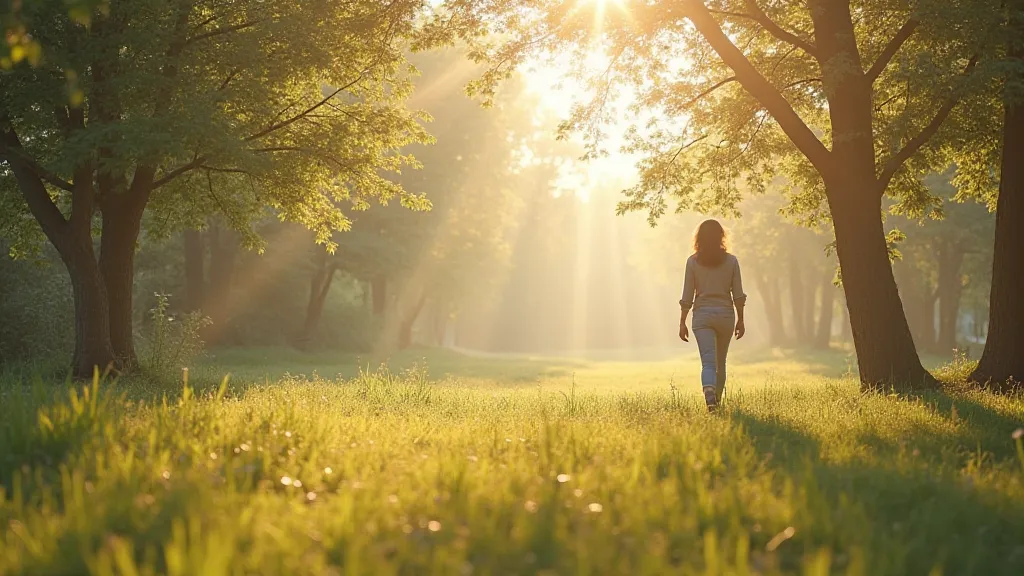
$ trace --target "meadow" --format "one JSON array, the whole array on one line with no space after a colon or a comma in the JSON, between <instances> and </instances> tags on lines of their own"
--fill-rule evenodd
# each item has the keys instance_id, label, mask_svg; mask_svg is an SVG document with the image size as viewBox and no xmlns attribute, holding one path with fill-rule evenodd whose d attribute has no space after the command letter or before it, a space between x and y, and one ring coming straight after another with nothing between
<instances>
[{"instance_id":1,"label":"meadow","mask_svg":"<svg viewBox=\"0 0 1024 576\"><path fill-rule=\"evenodd\" d=\"M846 353L744 352L733 357L728 393L722 411L708 415L695 380L699 366L695 356L622 358L598 354L573 359L485 357L422 349L401 355L386 366L365 358L267 349L217 351L192 370L187 386L180 378L112 380L70 385L10 370L0 382L0 574L852 574L1024 574L1024 451L1018 430L1024 425L1024 398L991 395L956 383L964 366L946 368L947 389L915 396L861 394Z\"/></svg>"}]
</instances>

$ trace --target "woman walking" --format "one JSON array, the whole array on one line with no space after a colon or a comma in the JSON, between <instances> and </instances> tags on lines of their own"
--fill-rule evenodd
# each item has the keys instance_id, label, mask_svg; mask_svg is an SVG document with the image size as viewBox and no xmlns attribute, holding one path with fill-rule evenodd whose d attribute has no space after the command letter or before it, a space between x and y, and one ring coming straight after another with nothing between
<instances>
[{"instance_id":1,"label":"woman walking","mask_svg":"<svg viewBox=\"0 0 1024 576\"><path fill-rule=\"evenodd\" d=\"M708 409L714 411L724 395L726 379L726 358L731 337L742 338L745 332L744 319L744 308L746 297L743 291L738 259L727 251L725 230L717 220L709 219L700 224L694 236L694 252L686 262L682 298L679 302L681 309L679 336L685 342L689 342L689 332L686 325L687 315L693 310L692 328L697 342L702 365L701 384Z\"/></svg>"}]
</instances>

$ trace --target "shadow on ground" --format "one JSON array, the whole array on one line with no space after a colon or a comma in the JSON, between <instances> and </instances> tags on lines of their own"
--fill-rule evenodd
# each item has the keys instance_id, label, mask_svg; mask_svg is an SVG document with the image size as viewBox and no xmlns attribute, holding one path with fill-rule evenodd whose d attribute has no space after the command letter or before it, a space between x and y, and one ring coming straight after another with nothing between
<instances>
[{"instance_id":1,"label":"shadow on ground","mask_svg":"<svg viewBox=\"0 0 1024 576\"><path fill-rule=\"evenodd\" d=\"M870 453L841 460L824 455L820 439L782 419L737 409L730 414L733 421L741 425L750 442L767 466L775 471L782 489L797 487L793 524L796 531L790 546L802 547L805 554L822 547L844 552L833 558L833 570L844 568L856 549L862 553L869 565L866 573L928 574L938 564L944 574L1024 574L1024 503L1010 507L994 505L983 491L959 473L962 462L944 460L961 458L975 446L966 446L964 436L943 435L938 437L923 430L895 440L868 433L859 435L856 444L866 446ZM940 406L963 405L961 415L1000 428L1008 424L1004 416L986 407L935 394L933 401ZM914 461L912 446L921 446L921 454L941 454L941 464ZM798 570L799 554L786 554L792 566L780 566L785 570ZM993 459L1015 458L1011 448L990 455Z\"/></svg>"}]
</instances>

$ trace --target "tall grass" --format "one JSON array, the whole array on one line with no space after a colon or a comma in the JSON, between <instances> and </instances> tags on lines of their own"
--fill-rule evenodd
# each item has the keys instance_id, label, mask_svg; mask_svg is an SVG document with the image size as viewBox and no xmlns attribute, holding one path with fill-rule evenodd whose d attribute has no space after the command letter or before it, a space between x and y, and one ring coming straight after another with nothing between
<instances>
[{"instance_id":1,"label":"tall grass","mask_svg":"<svg viewBox=\"0 0 1024 576\"><path fill-rule=\"evenodd\" d=\"M735 390L721 413L708 416L697 392L664 385L664 391L592 395L582 385L566 392L467 386L455 379L438 381L418 367L405 372L366 371L344 380L288 376L276 382L193 389L186 384L168 392L142 383L99 382L55 391L39 382L5 381L0 392L0 574L789 574L1024 574L1024 453L1011 435L1024 421L1024 400L968 391L906 398L859 394L854 380L812 377Z\"/></svg>"}]
</instances>

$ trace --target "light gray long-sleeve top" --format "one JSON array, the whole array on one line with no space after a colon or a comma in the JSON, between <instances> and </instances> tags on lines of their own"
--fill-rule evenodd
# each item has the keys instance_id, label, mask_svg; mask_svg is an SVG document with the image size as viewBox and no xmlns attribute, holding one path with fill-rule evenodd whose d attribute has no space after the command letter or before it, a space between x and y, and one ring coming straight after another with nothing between
<instances>
[{"instance_id":1,"label":"light gray long-sleeve top","mask_svg":"<svg viewBox=\"0 0 1024 576\"><path fill-rule=\"evenodd\" d=\"M726 254L724 259L717 267L707 267L699 264L695 255L690 256L686 263L682 297L679 303L683 311L688 311L692 308L713 307L729 307L745 304L746 296L743 290L739 262L733 254Z\"/></svg>"}]
</instances>

